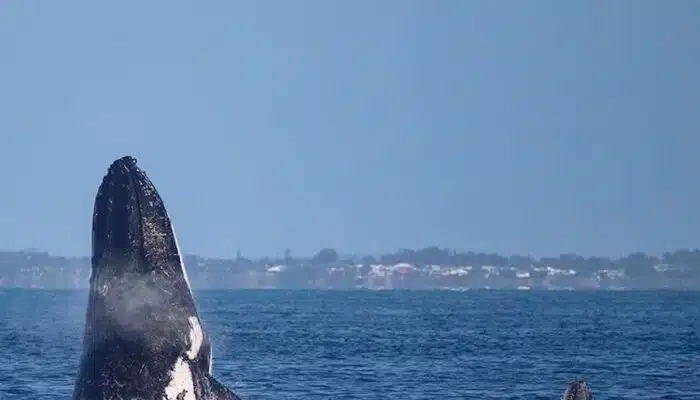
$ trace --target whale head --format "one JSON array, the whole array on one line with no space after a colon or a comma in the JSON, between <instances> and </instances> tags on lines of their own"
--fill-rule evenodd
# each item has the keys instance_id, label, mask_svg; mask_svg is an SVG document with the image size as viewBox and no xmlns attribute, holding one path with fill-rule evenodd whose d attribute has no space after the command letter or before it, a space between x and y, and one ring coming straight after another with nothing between
<instances>
[{"instance_id":1,"label":"whale head","mask_svg":"<svg viewBox=\"0 0 700 400\"><path fill-rule=\"evenodd\" d=\"M200 319L172 224L161 197L146 173L138 167L135 158L127 156L115 160L110 166L100 185L95 199L92 222L92 251L90 285L80 368L73 399L78 400L112 398L200 400L205 399L237 399L233 393L211 377L211 345Z\"/></svg>"}]
</instances>

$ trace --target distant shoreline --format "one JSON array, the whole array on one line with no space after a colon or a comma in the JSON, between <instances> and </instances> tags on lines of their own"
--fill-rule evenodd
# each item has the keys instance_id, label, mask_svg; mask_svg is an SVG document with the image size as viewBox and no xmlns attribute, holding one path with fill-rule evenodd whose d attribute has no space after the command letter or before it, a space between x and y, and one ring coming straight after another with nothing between
<instances>
[{"instance_id":1,"label":"distant shoreline","mask_svg":"<svg viewBox=\"0 0 700 400\"><path fill-rule=\"evenodd\" d=\"M465 290L439 289L416 289L408 288L386 289L372 289L360 288L354 289L302 288L291 289L281 288L244 288L216 289L206 288L202 289L192 288L195 293L236 292L318 292L322 293L329 292L385 292L415 292L420 293L443 292L468 293L480 293L493 292L506 293L510 292L515 293L550 293L554 292L581 293L661 293L665 292L672 293L699 293L700 289L667 288L653 289L638 288L621 290L615 289L576 289L572 290L556 289L533 289L528 291L507 288L493 289L478 288ZM32 291L41 292L88 292L90 288L39 288L17 287L0 287L0 295L7 291L28 292Z\"/></svg>"},{"instance_id":2,"label":"distant shoreline","mask_svg":"<svg viewBox=\"0 0 700 400\"><path fill-rule=\"evenodd\" d=\"M294 258L289 251L281 258L246 259L239 252L235 259L216 259L190 255L183 256L192 287L196 290L385 290L460 291L483 290L563 291L700 290L700 249L681 249L658 256L637 252L615 260L603 257L584 257L574 254L565 254L537 259L517 255L506 257L495 254L464 252L432 247L418 250L405 249L394 253L377 256L342 256L334 249L323 249L311 258ZM1 251L0 256L0 288L73 289L84 289L88 287L91 267L89 257L62 257L39 251Z\"/></svg>"}]
</instances>

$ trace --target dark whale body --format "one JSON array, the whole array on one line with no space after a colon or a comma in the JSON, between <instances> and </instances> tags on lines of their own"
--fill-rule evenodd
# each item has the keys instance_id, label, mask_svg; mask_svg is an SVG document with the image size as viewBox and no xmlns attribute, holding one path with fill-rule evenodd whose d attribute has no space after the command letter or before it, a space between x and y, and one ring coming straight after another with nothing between
<instances>
[{"instance_id":1,"label":"dark whale body","mask_svg":"<svg viewBox=\"0 0 700 400\"><path fill-rule=\"evenodd\" d=\"M586 383L582 380L578 380L570 385L566 391L563 396L563 400L594 400L593 394L588 387Z\"/></svg>"},{"instance_id":2,"label":"dark whale body","mask_svg":"<svg viewBox=\"0 0 700 400\"><path fill-rule=\"evenodd\" d=\"M92 226L92 267L81 360L73 396L74 400L128 399L169 400L229 400L240 398L211 376L211 344L199 316L170 219L160 196L146 174L136 166L136 159L124 157L113 162L99 188L95 201Z\"/></svg>"}]
</instances>

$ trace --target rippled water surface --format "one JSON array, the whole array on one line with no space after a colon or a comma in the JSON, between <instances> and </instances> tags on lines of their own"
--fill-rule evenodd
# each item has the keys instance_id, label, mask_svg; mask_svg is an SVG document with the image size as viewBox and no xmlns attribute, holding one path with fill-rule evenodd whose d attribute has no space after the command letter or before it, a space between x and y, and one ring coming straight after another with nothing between
<instances>
[{"instance_id":1,"label":"rippled water surface","mask_svg":"<svg viewBox=\"0 0 700 400\"><path fill-rule=\"evenodd\" d=\"M205 291L196 293L205 327L214 341L214 374L245 399L559 399L570 379L584 376L599 399L700 399L700 293L682 292L522 292L488 291L461 292L353 291ZM87 291L0 290L0 399L70 399L78 363Z\"/></svg>"}]
</instances>

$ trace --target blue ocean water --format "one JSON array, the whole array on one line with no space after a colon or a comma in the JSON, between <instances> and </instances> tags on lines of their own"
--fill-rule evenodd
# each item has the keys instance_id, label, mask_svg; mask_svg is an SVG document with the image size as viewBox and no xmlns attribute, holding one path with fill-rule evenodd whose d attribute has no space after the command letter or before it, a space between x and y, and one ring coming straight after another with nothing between
<instances>
[{"instance_id":1,"label":"blue ocean water","mask_svg":"<svg viewBox=\"0 0 700 400\"><path fill-rule=\"evenodd\" d=\"M196 295L202 317L214 344L214 374L245 399L560 399L569 381L580 376L588 382L598 399L700 399L700 292L537 292L497 291L450 292L394 291L200 291ZM70 399L79 359L87 291L9 290L0 291L0 400Z\"/></svg>"}]
</instances>

